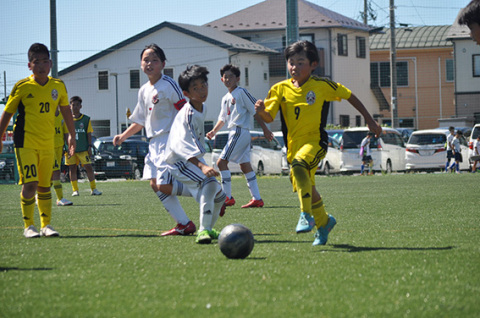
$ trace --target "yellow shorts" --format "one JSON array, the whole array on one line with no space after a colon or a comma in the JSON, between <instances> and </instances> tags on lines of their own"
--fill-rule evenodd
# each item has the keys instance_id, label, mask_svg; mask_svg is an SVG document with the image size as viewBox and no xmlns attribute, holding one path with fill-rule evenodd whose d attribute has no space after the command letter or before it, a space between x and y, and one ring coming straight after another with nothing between
<instances>
[{"instance_id":1,"label":"yellow shorts","mask_svg":"<svg viewBox=\"0 0 480 318\"><path fill-rule=\"evenodd\" d=\"M294 160L305 163L310 175L310 178L312 185L315 185L315 176L317 168L320 162L326 155L327 151L319 145L319 141L317 140L315 141L308 141L301 143L291 143L287 156L290 163Z\"/></svg>"},{"instance_id":2,"label":"yellow shorts","mask_svg":"<svg viewBox=\"0 0 480 318\"><path fill-rule=\"evenodd\" d=\"M69 156L65 155L65 161L66 165L77 165L81 162L82 166L87 164L91 164L90 155L89 157L88 151L84 151L84 152L75 153L74 156L73 156L69 158L67 157Z\"/></svg>"},{"instance_id":3,"label":"yellow shorts","mask_svg":"<svg viewBox=\"0 0 480 318\"><path fill-rule=\"evenodd\" d=\"M40 150L24 148L15 148L15 151L17 159L17 166L19 173L19 184L23 184L33 182L38 182L38 186L43 187L50 187L55 154L53 149L47 150Z\"/></svg>"},{"instance_id":4,"label":"yellow shorts","mask_svg":"<svg viewBox=\"0 0 480 318\"><path fill-rule=\"evenodd\" d=\"M57 171L60 170L63 157L64 153L63 146L59 146L61 147L57 147L54 149L55 157L53 169L53 171Z\"/></svg>"}]
</instances>

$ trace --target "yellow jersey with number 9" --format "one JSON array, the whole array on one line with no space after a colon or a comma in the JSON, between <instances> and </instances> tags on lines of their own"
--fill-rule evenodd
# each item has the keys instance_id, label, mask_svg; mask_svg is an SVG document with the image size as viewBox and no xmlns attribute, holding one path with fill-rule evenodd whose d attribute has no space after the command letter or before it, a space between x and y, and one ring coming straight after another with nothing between
<instances>
[{"instance_id":1,"label":"yellow jersey with number 9","mask_svg":"<svg viewBox=\"0 0 480 318\"><path fill-rule=\"evenodd\" d=\"M13 88L5 108L5 112L14 113L18 110L18 114L14 126L14 146L17 148L27 148L41 150L54 149L55 121L55 112L58 105L65 107L69 106L68 96L65 85L60 79L53 78L49 76L48 82L43 86L37 83L32 75L17 82Z\"/></svg>"},{"instance_id":2,"label":"yellow jersey with number 9","mask_svg":"<svg viewBox=\"0 0 480 318\"><path fill-rule=\"evenodd\" d=\"M267 97L264 102L267 111L274 119L280 108L288 133L287 134L288 144L307 141L318 140L320 141L323 130L327 121L328 107L324 107L325 102L336 101L351 98L351 91L344 86L328 79L312 76L300 87L293 86L292 79L285 80L274 85L270 90Z\"/></svg>"}]
</instances>

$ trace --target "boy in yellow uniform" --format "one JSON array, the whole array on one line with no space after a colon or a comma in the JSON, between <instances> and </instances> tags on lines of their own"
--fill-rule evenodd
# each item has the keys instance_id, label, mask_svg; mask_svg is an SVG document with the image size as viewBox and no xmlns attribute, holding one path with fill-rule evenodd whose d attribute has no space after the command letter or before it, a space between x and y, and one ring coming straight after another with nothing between
<instances>
[{"instance_id":1,"label":"boy in yellow uniform","mask_svg":"<svg viewBox=\"0 0 480 318\"><path fill-rule=\"evenodd\" d=\"M14 128L14 143L19 174L19 182L22 186L21 195L21 208L25 227L24 236L28 238L43 236L60 236L51 226L52 198L50 187L54 160L54 133L55 111L59 105L69 132L68 142L69 146L69 153L73 155L75 147L75 133L72 115L68 106L68 96L65 85L61 80L53 78L48 75L52 65L48 49L44 44L34 43L28 50L28 67L34 74L16 83L11 92L4 111L0 120L0 136L4 134L12 116L18 110ZM35 194L37 194L38 206L41 223L41 232L34 227ZM0 137L0 152L3 147Z\"/></svg>"},{"instance_id":2,"label":"boy in yellow uniform","mask_svg":"<svg viewBox=\"0 0 480 318\"><path fill-rule=\"evenodd\" d=\"M340 84L324 78L320 78L311 75L317 66L319 61L317 49L313 44L307 41L299 41L288 46L285 51L287 65L291 78L278 83L271 88L265 101L260 100L256 102L256 111L267 124L273 120L280 109L287 131L287 159L291 165L291 178L293 186L293 190L297 192L300 203L301 215L296 229L297 233L310 232L315 225L317 229L313 245L323 245L327 243L329 233L337 222L334 217L326 213L322 198L315 188L315 173L320 160L325 157L328 147L328 136L325 129L327 119L329 102L345 99L363 115L370 130L378 136L382 131L381 127L375 122L364 106L349 89Z\"/></svg>"}]
</instances>

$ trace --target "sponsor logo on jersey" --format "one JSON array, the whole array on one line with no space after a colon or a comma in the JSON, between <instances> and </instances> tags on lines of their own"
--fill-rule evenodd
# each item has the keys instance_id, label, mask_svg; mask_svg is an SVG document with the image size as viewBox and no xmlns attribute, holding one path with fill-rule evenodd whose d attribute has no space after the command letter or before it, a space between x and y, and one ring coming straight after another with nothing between
<instances>
[{"instance_id":1,"label":"sponsor logo on jersey","mask_svg":"<svg viewBox=\"0 0 480 318\"><path fill-rule=\"evenodd\" d=\"M51 96L54 101L56 101L58 99L58 95L59 95L57 90L55 89L53 89L51 93Z\"/></svg>"},{"instance_id":2,"label":"sponsor logo on jersey","mask_svg":"<svg viewBox=\"0 0 480 318\"><path fill-rule=\"evenodd\" d=\"M152 99L152 103L155 104L157 104L159 101L158 94L155 94Z\"/></svg>"},{"instance_id":3,"label":"sponsor logo on jersey","mask_svg":"<svg viewBox=\"0 0 480 318\"><path fill-rule=\"evenodd\" d=\"M307 104L311 105L315 103L316 97L315 93L313 91L309 91L306 96L306 100Z\"/></svg>"}]
</instances>

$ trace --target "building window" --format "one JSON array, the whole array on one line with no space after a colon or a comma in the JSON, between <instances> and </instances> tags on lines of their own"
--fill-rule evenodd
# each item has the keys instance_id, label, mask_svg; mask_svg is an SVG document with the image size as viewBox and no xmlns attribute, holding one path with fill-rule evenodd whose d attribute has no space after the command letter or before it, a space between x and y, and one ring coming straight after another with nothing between
<instances>
[{"instance_id":1,"label":"building window","mask_svg":"<svg viewBox=\"0 0 480 318\"><path fill-rule=\"evenodd\" d=\"M347 35L345 34L338 34L337 37L338 55L341 56L348 56L348 50Z\"/></svg>"},{"instance_id":2,"label":"building window","mask_svg":"<svg viewBox=\"0 0 480 318\"><path fill-rule=\"evenodd\" d=\"M249 85L249 74L248 70L249 71L247 67L245 67L244 77L245 79L245 86L248 87Z\"/></svg>"},{"instance_id":3,"label":"building window","mask_svg":"<svg viewBox=\"0 0 480 318\"><path fill-rule=\"evenodd\" d=\"M472 56L473 70L473 77L480 77L480 55L477 54Z\"/></svg>"},{"instance_id":4,"label":"building window","mask_svg":"<svg viewBox=\"0 0 480 318\"><path fill-rule=\"evenodd\" d=\"M356 37L356 57L359 58L366 58L366 41L365 37Z\"/></svg>"},{"instance_id":5,"label":"building window","mask_svg":"<svg viewBox=\"0 0 480 318\"><path fill-rule=\"evenodd\" d=\"M349 115L340 115L339 120L339 122L340 126L345 127L349 127L350 125L350 119Z\"/></svg>"},{"instance_id":6,"label":"building window","mask_svg":"<svg viewBox=\"0 0 480 318\"><path fill-rule=\"evenodd\" d=\"M140 71L138 70L130 70L130 88L133 89L139 89L140 87Z\"/></svg>"},{"instance_id":7,"label":"building window","mask_svg":"<svg viewBox=\"0 0 480 318\"><path fill-rule=\"evenodd\" d=\"M314 44L315 43L314 40L314 35L312 34L300 34L299 36L299 40L304 41L308 41Z\"/></svg>"},{"instance_id":8,"label":"building window","mask_svg":"<svg viewBox=\"0 0 480 318\"><path fill-rule=\"evenodd\" d=\"M360 115L356 115L355 117L356 127L358 127L362 126L361 121L361 117Z\"/></svg>"},{"instance_id":9,"label":"building window","mask_svg":"<svg viewBox=\"0 0 480 318\"><path fill-rule=\"evenodd\" d=\"M390 87L391 83L390 70L390 62L375 62L370 65L371 80L371 84L376 86L378 85L381 87ZM408 61L401 61L397 63L397 85L402 87L408 86Z\"/></svg>"},{"instance_id":10,"label":"building window","mask_svg":"<svg viewBox=\"0 0 480 318\"><path fill-rule=\"evenodd\" d=\"M446 65L446 81L449 82L453 82L454 80L454 60L452 59L448 59L445 61Z\"/></svg>"},{"instance_id":11,"label":"building window","mask_svg":"<svg viewBox=\"0 0 480 318\"><path fill-rule=\"evenodd\" d=\"M173 68L164 68L163 70L163 74L172 78L174 77L174 75Z\"/></svg>"},{"instance_id":12,"label":"building window","mask_svg":"<svg viewBox=\"0 0 480 318\"><path fill-rule=\"evenodd\" d=\"M98 89L101 90L108 90L109 88L108 75L108 71L99 71L98 74Z\"/></svg>"}]
</instances>

